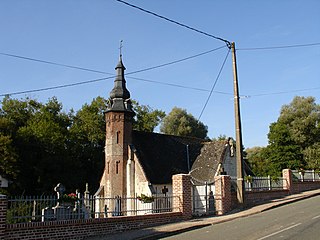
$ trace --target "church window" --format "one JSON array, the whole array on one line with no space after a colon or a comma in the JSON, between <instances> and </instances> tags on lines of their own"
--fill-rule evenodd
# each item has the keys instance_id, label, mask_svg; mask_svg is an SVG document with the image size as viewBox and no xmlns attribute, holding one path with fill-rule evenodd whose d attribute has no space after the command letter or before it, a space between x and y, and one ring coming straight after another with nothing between
<instances>
[{"instance_id":1,"label":"church window","mask_svg":"<svg viewBox=\"0 0 320 240\"><path fill-rule=\"evenodd\" d=\"M110 170L110 162L108 160L107 165L107 174L109 174Z\"/></svg>"},{"instance_id":2,"label":"church window","mask_svg":"<svg viewBox=\"0 0 320 240\"><path fill-rule=\"evenodd\" d=\"M119 172L119 165L120 161L117 161L116 164L116 174L120 173Z\"/></svg>"},{"instance_id":3,"label":"church window","mask_svg":"<svg viewBox=\"0 0 320 240\"><path fill-rule=\"evenodd\" d=\"M120 131L117 131L116 136L116 143L119 144L120 140Z\"/></svg>"}]
</instances>

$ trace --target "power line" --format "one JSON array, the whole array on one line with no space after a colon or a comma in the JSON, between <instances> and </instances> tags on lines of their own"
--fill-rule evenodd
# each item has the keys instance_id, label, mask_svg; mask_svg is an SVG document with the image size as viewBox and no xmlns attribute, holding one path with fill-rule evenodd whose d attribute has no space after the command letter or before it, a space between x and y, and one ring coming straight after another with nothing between
<instances>
[{"instance_id":1,"label":"power line","mask_svg":"<svg viewBox=\"0 0 320 240\"><path fill-rule=\"evenodd\" d=\"M114 75L114 74L99 70L87 68L71 65L45 60L34 58L18 55L1 52L0 51L0 55L27 60L42 63L58 66L75 69L79 70L92 72L110 75ZM197 54L181 59L151 67L142 69L127 73L125 74L128 75L138 73L155 69L182 62L191 59L204 55L205 55L218 50L226 47L227 46L223 46L216 48Z\"/></svg>"},{"instance_id":2,"label":"power line","mask_svg":"<svg viewBox=\"0 0 320 240\"><path fill-rule=\"evenodd\" d=\"M96 82L101 81L115 77L115 75L110 73L92 69L86 68L70 65L44 60L38 59L17 55L0 52L0 55L6 56L32 61L48 64L81 70L105 74L112 75L111 77L102 78L84 81L70 84L55 86L44 88L29 90L15 92L9 93L0 94L0 96L13 95L23 94L28 93L44 91L69 87L81 85ZM225 48L225 45L217 48L213 49L191 56L181 59L177 60L167 63L147 68L131 72L125 74L126 76L132 74L138 73L155 69L178 63L184 61L194 58L216 51L220 49ZM205 89L196 88L175 84L145 79L141 78L137 78L128 76L128 77L136 80L165 85L201 91L209 91ZM227 94L229 93L217 92L223 94Z\"/></svg>"},{"instance_id":3,"label":"power line","mask_svg":"<svg viewBox=\"0 0 320 240\"><path fill-rule=\"evenodd\" d=\"M168 18L153 12L137 6L129 3L122 0L115 0L126 5L144 12L152 15L170 22L180 26L196 32L204 35L224 42L228 47L230 46L230 42L227 40L220 37L218 37L203 31L197 29L184 24Z\"/></svg>"},{"instance_id":4,"label":"power line","mask_svg":"<svg viewBox=\"0 0 320 240\"><path fill-rule=\"evenodd\" d=\"M289 45L278 46L268 47L260 47L244 48L240 48L238 49L239 48L236 49L242 51L259 50L268 50L279 49L292 48L305 47L316 46L320 45L320 43L308 43L310 44L305 44Z\"/></svg>"},{"instance_id":5,"label":"power line","mask_svg":"<svg viewBox=\"0 0 320 240\"><path fill-rule=\"evenodd\" d=\"M198 118L198 122L199 121L209 101L209 99L210 99L214 89L217 83L223 69L227 59L230 52L230 49L229 49L226 56L220 69L218 74L212 87L209 95L200 114Z\"/></svg>"},{"instance_id":6,"label":"power line","mask_svg":"<svg viewBox=\"0 0 320 240\"><path fill-rule=\"evenodd\" d=\"M249 95L246 97L258 97L263 96L278 95L292 93L297 92L310 91L315 90L319 90L320 88L320 87L313 87L315 88L299 89L287 91L282 91L270 93L265 93L257 94Z\"/></svg>"},{"instance_id":7,"label":"power line","mask_svg":"<svg viewBox=\"0 0 320 240\"><path fill-rule=\"evenodd\" d=\"M141 78L131 77L133 79L141 81L153 83L158 84L170 86L175 87L187 89L199 91L206 92L210 92L210 90L201 88L192 87L183 85L175 84L164 82L162 82L151 80ZM219 94L228 95L233 95L233 93L230 93L218 91L212 91Z\"/></svg>"},{"instance_id":8,"label":"power line","mask_svg":"<svg viewBox=\"0 0 320 240\"><path fill-rule=\"evenodd\" d=\"M201 56L218 50L226 47L227 46L222 46L217 48L204 52L188 57L178 60L167 63L152 67L146 68L141 70L137 70L132 72L126 73L126 75L129 75L138 73L151 70L158 68L159 68L174 64L184 61Z\"/></svg>"},{"instance_id":9,"label":"power line","mask_svg":"<svg viewBox=\"0 0 320 240\"><path fill-rule=\"evenodd\" d=\"M74 86L86 84L94 82L102 81L107 79L114 78L114 76L110 76L112 77L108 77L96 79L80 82L68 84L61 85L49 87L36 89L30 90L28 90L16 92L1 94L0 93L0 97L23 94L36 92L45 91L56 89L59 89Z\"/></svg>"},{"instance_id":10,"label":"power line","mask_svg":"<svg viewBox=\"0 0 320 240\"><path fill-rule=\"evenodd\" d=\"M87 68L70 65L60 63L44 60L33 58L17 55L1 52L0 51L0 55L17 58L21 59L26 60L43 63L53 65L69 68L86 71L105 74L111 75L115 75L114 74L108 73L103 71L95 70Z\"/></svg>"}]
</instances>

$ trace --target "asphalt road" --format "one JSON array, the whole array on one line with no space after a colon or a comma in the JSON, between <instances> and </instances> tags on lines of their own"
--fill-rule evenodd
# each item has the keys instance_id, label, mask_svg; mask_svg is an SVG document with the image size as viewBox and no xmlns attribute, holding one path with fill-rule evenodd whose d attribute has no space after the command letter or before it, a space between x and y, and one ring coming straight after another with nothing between
<instances>
[{"instance_id":1,"label":"asphalt road","mask_svg":"<svg viewBox=\"0 0 320 240\"><path fill-rule=\"evenodd\" d=\"M251 216L242 218L227 222L214 225L196 230L191 231L169 237L162 239L176 239L209 240L261 240L265 239L270 240L275 240L279 239L284 240L288 239L293 240L315 240L320 239L320 196L317 196L293 203Z\"/></svg>"}]
</instances>

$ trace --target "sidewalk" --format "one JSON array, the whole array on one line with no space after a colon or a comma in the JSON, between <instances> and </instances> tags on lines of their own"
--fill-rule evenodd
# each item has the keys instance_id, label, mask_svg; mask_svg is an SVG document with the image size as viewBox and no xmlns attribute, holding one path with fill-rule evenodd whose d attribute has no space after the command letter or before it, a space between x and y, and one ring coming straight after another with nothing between
<instances>
[{"instance_id":1,"label":"sidewalk","mask_svg":"<svg viewBox=\"0 0 320 240\"><path fill-rule=\"evenodd\" d=\"M174 223L152 227L136 230L119 233L106 236L96 237L88 239L92 240L128 240L137 239L141 240L152 239L159 239L163 237L171 236L183 232L207 226L224 222L233 220L239 218L249 216L255 214L290 203L311 197L318 195L320 195L320 190L314 190L288 196L284 198L279 199L275 199L267 203L249 208L241 211L234 210L227 215L219 216L214 216L202 218L194 219L186 221Z\"/></svg>"}]
</instances>

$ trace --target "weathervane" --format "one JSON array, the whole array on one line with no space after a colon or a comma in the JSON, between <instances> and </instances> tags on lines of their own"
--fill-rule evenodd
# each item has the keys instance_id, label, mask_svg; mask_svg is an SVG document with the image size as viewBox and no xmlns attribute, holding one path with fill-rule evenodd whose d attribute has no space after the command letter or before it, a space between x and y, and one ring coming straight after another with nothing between
<instances>
[{"instance_id":1,"label":"weathervane","mask_svg":"<svg viewBox=\"0 0 320 240\"><path fill-rule=\"evenodd\" d=\"M122 45L123 41L122 39L120 42L119 51L120 49L120 57L122 57L122 53L123 43Z\"/></svg>"}]
</instances>

